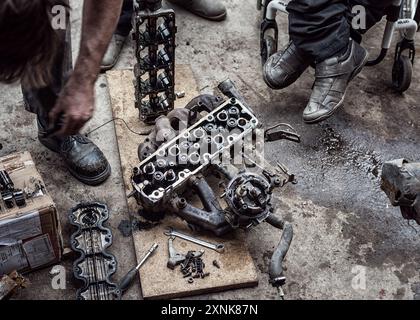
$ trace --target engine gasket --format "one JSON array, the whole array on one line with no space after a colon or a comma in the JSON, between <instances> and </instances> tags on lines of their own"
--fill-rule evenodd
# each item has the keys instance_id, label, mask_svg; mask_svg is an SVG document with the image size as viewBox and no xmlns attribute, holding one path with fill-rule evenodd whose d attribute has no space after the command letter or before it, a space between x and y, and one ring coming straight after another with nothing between
<instances>
[{"instance_id":1,"label":"engine gasket","mask_svg":"<svg viewBox=\"0 0 420 320\"><path fill-rule=\"evenodd\" d=\"M71 246L74 251L80 254L79 258L73 262L73 273L75 278L83 282L83 286L78 290L76 295L78 300L118 300L121 296L121 292L116 285L110 279L112 275L116 272L118 264L115 256L105 251L112 245L113 236L110 229L103 226L109 218L109 212L106 204L96 203L82 203L71 209L69 217L70 223L78 229L71 235Z\"/></svg>"}]
</instances>

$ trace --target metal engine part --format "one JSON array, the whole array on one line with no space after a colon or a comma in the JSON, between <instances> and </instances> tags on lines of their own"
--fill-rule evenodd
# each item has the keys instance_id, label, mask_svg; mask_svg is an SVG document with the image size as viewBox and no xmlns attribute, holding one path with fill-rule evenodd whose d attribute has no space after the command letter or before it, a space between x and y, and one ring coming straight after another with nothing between
<instances>
[{"instance_id":1,"label":"metal engine part","mask_svg":"<svg viewBox=\"0 0 420 320\"><path fill-rule=\"evenodd\" d=\"M405 219L414 220L420 225L420 163L411 163L403 158L385 163L382 169L382 182L381 187L390 199L393 206L399 206L402 214Z\"/></svg>"},{"instance_id":2,"label":"metal engine part","mask_svg":"<svg viewBox=\"0 0 420 320\"><path fill-rule=\"evenodd\" d=\"M258 120L249 109L233 97L221 105L213 111L185 130L172 140L164 144L154 153L133 169L132 183L135 190L134 194L138 202L147 210L155 210L164 206L173 198L174 192L180 192L188 182L189 178L201 172L217 157L221 157L224 151L229 150L245 136L251 133L259 124ZM235 108L237 116L244 120L233 130L227 130L220 119L220 114L227 114Z\"/></svg>"},{"instance_id":3,"label":"metal engine part","mask_svg":"<svg viewBox=\"0 0 420 320\"><path fill-rule=\"evenodd\" d=\"M197 194L204 208L199 208L187 202L186 199L176 195L171 199L171 208L167 208L166 210L173 212L192 225L211 231L215 234L220 236L236 228L249 228L266 220L274 210L271 202L272 198L272 190L276 187L280 187L282 180L277 176L266 173L260 174L243 171L238 172L237 168L232 165L221 166L212 164L210 167L212 174L218 176L222 175L226 179L228 186L222 196L226 200L227 207L223 209L218 198L209 184L204 177L200 175L191 177L188 182L188 189ZM241 200L235 192L239 190L245 194ZM258 194L255 198L251 193Z\"/></svg>"},{"instance_id":4,"label":"metal engine part","mask_svg":"<svg viewBox=\"0 0 420 320\"><path fill-rule=\"evenodd\" d=\"M199 112L211 112L219 106L224 100L220 97L216 97L212 95L204 94L191 100L185 108L178 108L173 110L166 116L161 116L156 120L156 124L152 131L142 144L140 144L138 150L138 157L141 162L153 154L163 144L170 141L173 138L172 133L178 134L184 130L189 126L195 124L201 117ZM171 153L177 152L177 148L175 146L171 151Z\"/></svg>"},{"instance_id":5,"label":"metal engine part","mask_svg":"<svg viewBox=\"0 0 420 320\"><path fill-rule=\"evenodd\" d=\"M80 204L71 210L69 218L72 225L77 227L77 231L71 235L71 248L81 256L73 263L73 271L75 278L83 282L83 286L77 291L77 300L115 300L120 299L121 293L116 284L111 282L110 277L117 271L117 262L114 256L105 251L112 245L112 234L110 230L103 225L109 218L108 209L106 205L98 203L88 203L84 204Z\"/></svg>"},{"instance_id":6,"label":"metal engine part","mask_svg":"<svg viewBox=\"0 0 420 320\"><path fill-rule=\"evenodd\" d=\"M246 137L254 138L253 132L259 125L258 120L242 98L232 81L226 79L218 88L231 99L222 103L221 98L208 95L202 95L192 100L185 108L173 110L166 116L161 116L157 121L154 129L143 144L139 145L139 158L141 163L133 169L132 182L134 190L132 194L142 208L142 216L148 220L157 221L164 217L163 212L172 212L184 219L192 226L209 230L218 235L223 234L235 228L247 228L265 221L274 210L271 202L273 189L293 180L289 176L285 179L266 170L259 172L251 172L245 169L240 171L234 165L219 165L227 154L230 159L237 151L234 147ZM264 135L265 142L283 138L298 142L301 138L286 123L270 128L270 135ZM206 180L209 175L221 176L226 184L224 195L227 208L223 209L218 198ZM180 195L189 190L198 195L204 208L195 207ZM287 126L287 131L276 129Z\"/></svg>"},{"instance_id":7,"label":"metal engine part","mask_svg":"<svg viewBox=\"0 0 420 320\"><path fill-rule=\"evenodd\" d=\"M291 243L293 235L292 225L284 222L273 214L272 193L274 188L283 187L287 182L296 183L294 175L289 173L286 167L278 163L279 169L272 173L248 157L246 149L242 144L240 151L235 149L246 136L258 146L261 142L257 140L254 129L259 128L259 122L230 79L221 83L218 88L230 99L222 104L220 98L209 96L201 96L194 99L183 109L176 109L164 119L159 119L159 123L138 150L141 163L133 169L132 180L133 191L130 196L134 196L141 208L139 212L146 220L159 221L167 213L173 213L186 221L193 230L202 229L210 231L219 237L237 228L249 228L265 221L276 228L283 231L280 241L273 254L270 265L270 282L283 298L282 286L286 283L282 263ZM288 124L280 124L270 128L262 140L267 142L282 139L300 142L300 137ZM246 161L242 170L234 165L223 161L225 156L231 160L238 152L254 164L255 170L248 170ZM212 176L219 178L226 206L222 206L220 199L206 180ZM198 196L202 205L194 205L185 198L194 194ZM173 266L179 261L174 259L169 266ZM172 138L175 131L177 136Z\"/></svg>"},{"instance_id":8,"label":"metal engine part","mask_svg":"<svg viewBox=\"0 0 420 320\"><path fill-rule=\"evenodd\" d=\"M166 114L174 108L175 94L175 35L177 30L175 23L175 14L173 10L169 9L162 9L162 0L134 0L134 12L132 23L134 32L133 37L135 44L135 53L137 62L134 68L135 82L135 105L139 112L140 119L148 124L152 124L161 115Z\"/></svg>"},{"instance_id":9,"label":"metal engine part","mask_svg":"<svg viewBox=\"0 0 420 320\"><path fill-rule=\"evenodd\" d=\"M231 210L226 213L226 217L230 224L235 227L249 227L263 222L272 212L271 200L272 196L272 188L280 186L281 180L277 177L272 181L267 173L267 178L250 172L243 171L232 179L226 189L225 195L225 199L228 205Z\"/></svg>"},{"instance_id":10,"label":"metal engine part","mask_svg":"<svg viewBox=\"0 0 420 320\"><path fill-rule=\"evenodd\" d=\"M26 206L26 199L25 192L20 189L15 189L15 186L7 171L3 170L0 170L0 194L4 204L5 208L9 209L13 208L16 204L17 207L22 207ZM2 207L0 204L0 211Z\"/></svg>"}]
</instances>

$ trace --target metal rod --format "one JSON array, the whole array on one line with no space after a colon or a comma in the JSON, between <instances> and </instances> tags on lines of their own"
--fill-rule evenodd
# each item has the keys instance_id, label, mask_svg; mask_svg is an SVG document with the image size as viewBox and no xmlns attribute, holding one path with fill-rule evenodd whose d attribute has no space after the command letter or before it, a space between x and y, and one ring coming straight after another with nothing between
<instances>
[{"instance_id":1,"label":"metal rod","mask_svg":"<svg viewBox=\"0 0 420 320\"><path fill-rule=\"evenodd\" d=\"M153 252L157 249L159 245L156 243L153 244L153 245L145 255L141 261L135 269L138 270L141 268L141 267L147 260Z\"/></svg>"}]
</instances>

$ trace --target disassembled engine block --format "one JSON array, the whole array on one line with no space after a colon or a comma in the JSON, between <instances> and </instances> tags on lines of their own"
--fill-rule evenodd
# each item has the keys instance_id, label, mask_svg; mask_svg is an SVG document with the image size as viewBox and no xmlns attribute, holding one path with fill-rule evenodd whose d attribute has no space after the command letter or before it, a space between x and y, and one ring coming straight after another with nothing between
<instances>
[{"instance_id":1,"label":"disassembled engine block","mask_svg":"<svg viewBox=\"0 0 420 320\"><path fill-rule=\"evenodd\" d=\"M110 277L117 271L117 262L114 256L105 251L112 243L112 235L110 229L104 227L104 223L108 220L109 216L108 210L106 205L98 203L89 203L87 204L80 204L71 210L69 218L72 225L77 227L77 231L71 236L71 246L74 251L79 253L80 257L74 262L73 269L75 278L81 280L83 284L82 288L77 291L77 299L82 300L116 300L120 298L121 293L117 285L111 282Z\"/></svg>"},{"instance_id":2,"label":"disassembled engine block","mask_svg":"<svg viewBox=\"0 0 420 320\"><path fill-rule=\"evenodd\" d=\"M161 115L166 114L174 108L175 94L174 90L175 76L175 37L176 31L174 11L169 9L162 9L162 0L136 0L134 3L133 28L134 30L135 54L137 62L134 68L135 78L135 104L139 111L141 120L149 124L154 123L155 119Z\"/></svg>"},{"instance_id":3,"label":"disassembled engine block","mask_svg":"<svg viewBox=\"0 0 420 320\"><path fill-rule=\"evenodd\" d=\"M135 169L133 179L137 197L141 204L150 210L161 208L173 198L173 193L185 188L190 178L204 170L218 156L222 155L224 150L229 150L247 134L257 127L258 121L246 107L235 99L231 99L187 129L180 135L161 147L157 152L144 161Z\"/></svg>"},{"instance_id":4,"label":"disassembled engine block","mask_svg":"<svg viewBox=\"0 0 420 320\"><path fill-rule=\"evenodd\" d=\"M189 223L190 227L208 230L219 236L238 228L247 228L265 221L280 229L284 229L282 239L274 254L270 269L270 282L278 289L285 281L281 264L291 242L293 233L291 225L285 223L273 215L272 196L273 189L291 181L290 176L283 180L280 174L271 172L252 161L253 167L258 166L258 170L251 170L242 163L242 168L232 164L232 159L238 154L247 158L248 151L243 143L247 139L258 146L258 138L254 131L260 126L258 120L239 94L231 81L227 80L218 87L230 99L225 102L219 97L204 94L192 100L185 108L172 110L167 116L162 116L157 119L155 128L139 148L138 152L141 163L133 169L132 182L134 190L132 194L142 208L141 213L144 218L154 221L160 220L166 212L174 213ZM263 136L263 141L272 141L274 137L299 141L299 136L291 131L280 131ZM207 180L216 176L223 188L222 197L227 205L222 205ZM192 193L198 195L203 208L195 206L186 199Z\"/></svg>"}]
</instances>

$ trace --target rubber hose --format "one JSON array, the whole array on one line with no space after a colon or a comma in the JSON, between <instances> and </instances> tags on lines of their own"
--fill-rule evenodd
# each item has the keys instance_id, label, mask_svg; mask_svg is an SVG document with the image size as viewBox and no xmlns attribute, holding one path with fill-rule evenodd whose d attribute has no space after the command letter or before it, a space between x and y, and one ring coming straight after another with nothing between
<instances>
[{"instance_id":1,"label":"rubber hose","mask_svg":"<svg viewBox=\"0 0 420 320\"><path fill-rule=\"evenodd\" d=\"M278 283L278 279L283 276L283 267L282 263L289 249L293 236L293 226L289 223L284 223L284 227L281 239L277 247L272 256L269 269L270 283L276 287L282 285L282 283Z\"/></svg>"},{"instance_id":2,"label":"rubber hose","mask_svg":"<svg viewBox=\"0 0 420 320\"><path fill-rule=\"evenodd\" d=\"M283 230L285 224L283 220L277 216L273 215L270 215L265 221L276 228Z\"/></svg>"}]
</instances>

